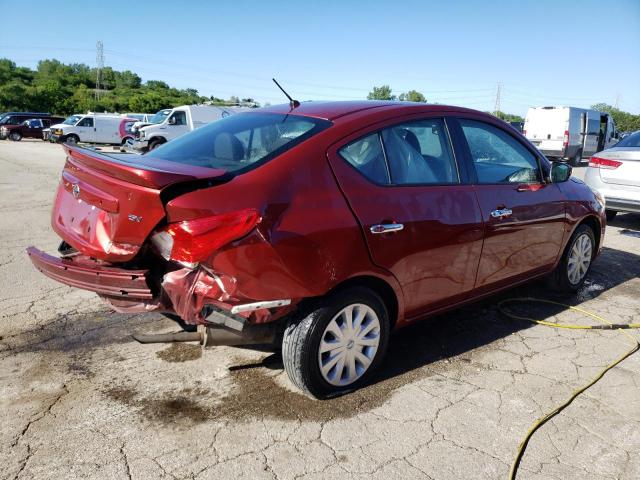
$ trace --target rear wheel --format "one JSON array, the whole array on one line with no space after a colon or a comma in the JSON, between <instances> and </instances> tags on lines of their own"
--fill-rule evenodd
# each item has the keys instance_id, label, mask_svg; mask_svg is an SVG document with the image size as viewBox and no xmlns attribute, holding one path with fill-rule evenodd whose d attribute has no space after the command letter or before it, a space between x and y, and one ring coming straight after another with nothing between
<instances>
[{"instance_id":1,"label":"rear wheel","mask_svg":"<svg viewBox=\"0 0 640 480\"><path fill-rule=\"evenodd\" d=\"M13 141L20 141L22 138L22 136L20 132L11 132L9 136L9 138Z\"/></svg>"},{"instance_id":2,"label":"rear wheel","mask_svg":"<svg viewBox=\"0 0 640 480\"><path fill-rule=\"evenodd\" d=\"M581 165L582 157L582 151L578 151L570 160L570 165L574 167L578 167Z\"/></svg>"},{"instance_id":3,"label":"rear wheel","mask_svg":"<svg viewBox=\"0 0 640 480\"><path fill-rule=\"evenodd\" d=\"M612 221L616 216L618 212L617 211L609 210L605 210L606 218L608 222Z\"/></svg>"},{"instance_id":4,"label":"rear wheel","mask_svg":"<svg viewBox=\"0 0 640 480\"><path fill-rule=\"evenodd\" d=\"M389 335L389 320L387 310L381 299L369 289L358 287L338 292L326 298L321 305L316 305L302 317L292 320L286 328L283 339L283 362L290 380L305 393L317 398L325 398L354 390L363 384L377 368L385 354Z\"/></svg>"},{"instance_id":5,"label":"rear wheel","mask_svg":"<svg viewBox=\"0 0 640 480\"><path fill-rule=\"evenodd\" d=\"M551 287L557 291L567 293L575 293L583 284L585 280L595 253L595 238L592 228L583 224L578 227L573 234L557 267L551 277Z\"/></svg>"}]
</instances>

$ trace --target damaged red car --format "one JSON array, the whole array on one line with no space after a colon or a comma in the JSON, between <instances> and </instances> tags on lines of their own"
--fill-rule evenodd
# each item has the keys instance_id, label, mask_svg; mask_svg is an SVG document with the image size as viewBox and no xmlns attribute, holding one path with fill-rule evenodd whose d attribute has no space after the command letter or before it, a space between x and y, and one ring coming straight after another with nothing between
<instances>
[{"instance_id":1,"label":"damaged red car","mask_svg":"<svg viewBox=\"0 0 640 480\"><path fill-rule=\"evenodd\" d=\"M582 182L570 176L571 166L550 162L510 126L489 115L468 109L437 105L385 102L313 102L271 107L230 116L174 140L145 155L107 154L65 144L67 158L53 207L52 226L62 240L57 258L30 247L27 252L38 270L61 283L96 292L116 310L126 312L154 311L171 313L198 327L197 337L210 346L273 341L282 346L284 364L291 381L305 392L320 398L353 389L365 383L384 357L390 332L415 321L538 277L549 276L557 290L572 292L581 286L592 262L601 248L605 229L604 200Z\"/></svg>"}]
</instances>

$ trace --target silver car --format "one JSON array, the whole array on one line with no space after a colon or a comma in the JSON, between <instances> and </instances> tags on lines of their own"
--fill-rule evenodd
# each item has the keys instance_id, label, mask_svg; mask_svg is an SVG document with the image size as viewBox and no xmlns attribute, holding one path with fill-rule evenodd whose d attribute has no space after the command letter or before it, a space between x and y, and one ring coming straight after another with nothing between
<instances>
[{"instance_id":1,"label":"silver car","mask_svg":"<svg viewBox=\"0 0 640 480\"><path fill-rule=\"evenodd\" d=\"M590 159L584 180L591 188L596 190L605 198L607 219L612 220L618 212L633 212L640 213L640 130L623 139L612 148L597 153Z\"/></svg>"}]
</instances>

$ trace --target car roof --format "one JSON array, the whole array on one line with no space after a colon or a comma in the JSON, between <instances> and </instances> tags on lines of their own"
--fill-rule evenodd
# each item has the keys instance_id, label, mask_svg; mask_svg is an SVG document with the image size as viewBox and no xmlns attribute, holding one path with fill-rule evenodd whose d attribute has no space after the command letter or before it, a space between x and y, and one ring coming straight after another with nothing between
<instances>
[{"instance_id":1,"label":"car roof","mask_svg":"<svg viewBox=\"0 0 640 480\"><path fill-rule=\"evenodd\" d=\"M299 106L292 109L290 104L283 104L266 107L256 110L260 112L299 115L323 119L331 121L344 116L367 110L397 110L411 112L447 111L470 112L475 112L474 110L458 107L436 104L438 105L411 102L360 100L359 101L303 102Z\"/></svg>"}]
</instances>

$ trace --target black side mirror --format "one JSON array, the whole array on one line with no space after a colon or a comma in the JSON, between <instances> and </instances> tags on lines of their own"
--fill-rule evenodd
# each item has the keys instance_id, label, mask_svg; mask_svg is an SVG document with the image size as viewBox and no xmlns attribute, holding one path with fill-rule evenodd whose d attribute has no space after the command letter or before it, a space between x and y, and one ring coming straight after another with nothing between
<instances>
[{"instance_id":1,"label":"black side mirror","mask_svg":"<svg viewBox=\"0 0 640 480\"><path fill-rule=\"evenodd\" d=\"M569 164L562 162L553 162L551 169L551 178L553 183L559 183L566 182L570 177L572 173L572 168Z\"/></svg>"}]
</instances>

